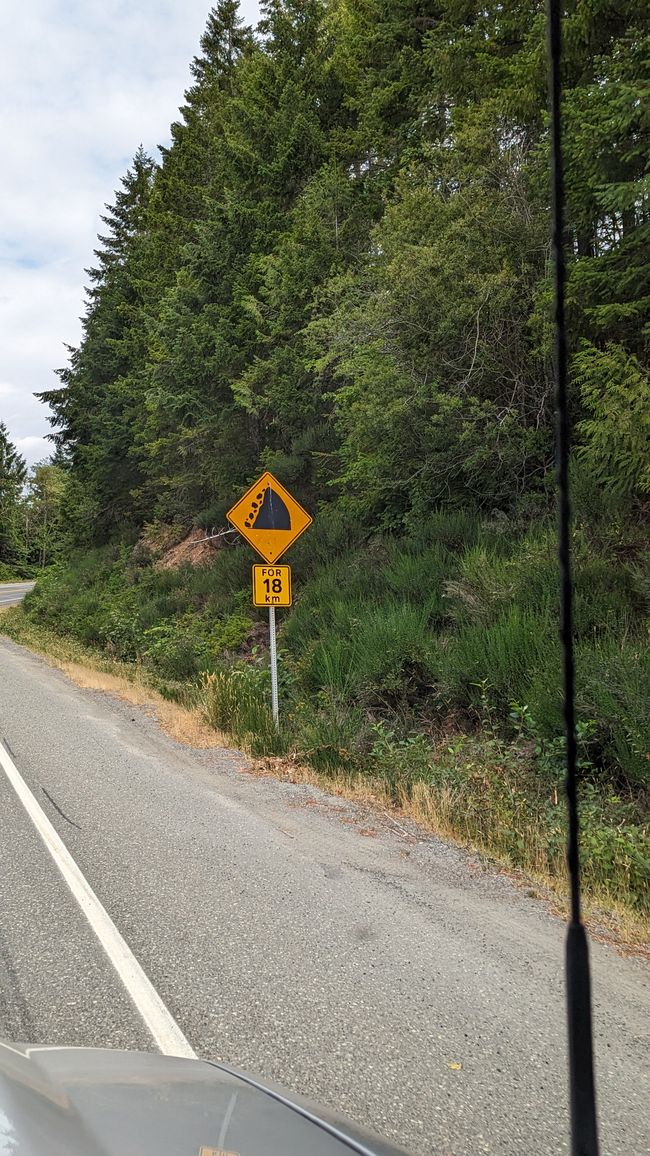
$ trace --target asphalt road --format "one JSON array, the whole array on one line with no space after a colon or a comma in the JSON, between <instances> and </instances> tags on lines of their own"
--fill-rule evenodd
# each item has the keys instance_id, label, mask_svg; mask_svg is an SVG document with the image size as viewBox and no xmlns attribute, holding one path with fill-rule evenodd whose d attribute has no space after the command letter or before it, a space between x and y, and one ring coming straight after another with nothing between
<instances>
[{"instance_id":1,"label":"asphalt road","mask_svg":"<svg viewBox=\"0 0 650 1156\"><path fill-rule=\"evenodd\" d=\"M34 581L26 581L28 582L8 583L0 583L0 608L7 606L17 605L34 586Z\"/></svg>"},{"instance_id":2,"label":"asphalt road","mask_svg":"<svg viewBox=\"0 0 650 1156\"><path fill-rule=\"evenodd\" d=\"M0 734L20 772L196 1053L222 1059L290 1086L405 1144L413 1153L535 1155L568 1152L562 974L564 927L537 901L450 845L372 819L354 807L308 788L251 776L237 752L187 750L164 736L146 713L98 692L82 691L18 646L0 639ZM33 1042L155 1048L145 1026L4 775L0 774L0 1034ZM644 964L596 943L592 947L602 1153L635 1155L650 1151L648 1091L648 971Z\"/></svg>"}]
</instances>

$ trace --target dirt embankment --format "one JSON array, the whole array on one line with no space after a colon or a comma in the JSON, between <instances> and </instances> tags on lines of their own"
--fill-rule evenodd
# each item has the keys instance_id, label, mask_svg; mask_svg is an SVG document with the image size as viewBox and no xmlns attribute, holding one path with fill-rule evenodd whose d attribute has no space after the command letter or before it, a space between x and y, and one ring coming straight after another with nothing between
<instances>
[{"instance_id":1,"label":"dirt embankment","mask_svg":"<svg viewBox=\"0 0 650 1156\"><path fill-rule=\"evenodd\" d=\"M175 569L185 564L189 564L193 566L204 566L210 564L223 546L224 539L217 537L209 538L210 532L201 527L195 527L186 535L181 540L165 546L154 564L156 569L163 570ZM157 548L160 552L160 543Z\"/></svg>"}]
</instances>

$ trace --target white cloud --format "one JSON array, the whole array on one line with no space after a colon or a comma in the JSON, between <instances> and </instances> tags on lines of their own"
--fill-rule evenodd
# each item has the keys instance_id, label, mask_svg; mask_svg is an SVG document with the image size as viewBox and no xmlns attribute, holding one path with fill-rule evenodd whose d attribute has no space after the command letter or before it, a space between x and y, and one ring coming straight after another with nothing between
<instances>
[{"instance_id":1,"label":"white cloud","mask_svg":"<svg viewBox=\"0 0 650 1156\"><path fill-rule=\"evenodd\" d=\"M3 174L0 188L0 417L34 460L43 456L42 440L49 427L45 408L31 393L59 385L53 370L65 363L65 343L75 344L80 337L79 316L84 310L84 268L92 264L100 213L111 199L140 142L154 156L158 145L168 143L169 130L190 80L189 63L197 52L211 0L27 0L3 0L3 32L0 44L0 125L3 143ZM241 13L252 23L258 18L256 0L244 0Z\"/></svg>"},{"instance_id":2,"label":"white cloud","mask_svg":"<svg viewBox=\"0 0 650 1156\"><path fill-rule=\"evenodd\" d=\"M52 444L44 438L33 436L15 439L15 444L18 450L27 460L31 464L41 460L50 456L52 452Z\"/></svg>"}]
</instances>

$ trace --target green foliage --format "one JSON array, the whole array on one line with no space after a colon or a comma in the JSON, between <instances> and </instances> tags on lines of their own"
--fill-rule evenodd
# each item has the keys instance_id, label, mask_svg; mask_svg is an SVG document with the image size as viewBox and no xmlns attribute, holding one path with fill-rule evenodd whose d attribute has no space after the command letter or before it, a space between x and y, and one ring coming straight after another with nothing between
<instances>
[{"instance_id":1,"label":"green foliage","mask_svg":"<svg viewBox=\"0 0 650 1156\"><path fill-rule=\"evenodd\" d=\"M62 525L64 504L68 477L66 469L54 461L36 463L27 478L27 490L23 499L23 507L25 522L25 551L29 562L42 568L52 563L61 552L63 545Z\"/></svg>"},{"instance_id":2,"label":"green foliage","mask_svg":"<svg viewBox=\"0 0 650 1156\"><path fill-rule=\"evenodd\" d=\"M503 741L487 727L481 735L434 743L421 732L399 729L380 722L371 727L363 763L366 773L379 780L398 803L414 797L425 814L439 825L515 865L553 876L563 876L566 838L562 790L564 771L564 738L542 739L527 707L513 704L514 741ZM649 828L641 806L625 794L618 794L596 774L589 756L593 727L584 723L578 727L579 765L582 773L595 775L583 783L581 791L581 863L585 892L620 903L621 899L647 915L650 875ZM351 735L337 762L324 764L326 770L354 769L360 761L349 757L355 745ZM335 756L336 743L325 749Z\"/></svg>"},{"instance_id":3,"label":"green foliage","mask_svg":"<svg viewBox=\"0 0 650 1156\"><path fill-rule=\"evenodd\" d=\"M15 567L0 561L0 582L13 582L21 580L25 575Z\"/></svg>"},{"instance_id":4,"label":"green foliage","mask_svg":"<svg viewBox=\"0 0 650 1156\"><path fill-rule=\"evenodd\" d=\"M422 733L403 733L381 721L374 724L371 731L371 744L369 754L374 774L378 775L387 787L392 797L398 802L403 795L407 795L415 783L430 780L432 776L432 746L429 738Z\"/></svg>"},{"instance_id":5,"label":"green foliage","mask_svg":"<svg viewBox=\"0 0 650 1156\"><path fill-rule=\"evenodd\" d=\"M252 664L240 665L231 666L205 675L201 685L201 702L206 719L214 727L231 735L246 749L255 754L266 754L279 753L284 747L282 736L276 733L270 707L270 677L268 671Z\"/></svg>"},{"instance_id":6,"label":"green foliage","mask_svg":"<svg viewBox=\"0 0 650 1156\"><path fill-rule=\"evenodd\" d=\"M330 507L349 527L415 533L443 505L465 515L543 506L553 458L549 309L546 84L543 13L535 2L469 11L455 0L442 0L434 18L414 2L280 1L269 5L256 33L242 23L234 0L221 0L209 15L184 106L159 166L139 151L103 221L81 342L60 374L61 387L46 394L71 471L60 516L69 544L90 546L133 536L148 517L191 522L200 510L219 520L233 496L265 465L277 471L313 507ZM574 364L581 388L574 415L586 465L610 492L647 494L648 330L647 100L647 26L641 0L605 1L596 10L579 0L566 15L565 86L570 311Z\"/></svg>"},{"instance_id":7,"label":"green foliage","mask_svg":"<svg viewBox=\"0 0 650 1156\"><path fill-rule=\"evenodd\" d=\"M301 701L291 707L289 717L294 745L299 749L301 757L317 771L330 775L368 771L369 735L369 723L362 709L347 704L336 697L324 692L307 702Z\"/></svg>"},{"instance_id":8,"label":"green foliage","mask_svg":"<svg viewBox=\"0 0 650 1156\"><path fill-rule=\"evenodd\" d=\"M242 599L233 598L233 573L239 582L246 569L239 554L228 551L219 555L219 564L213 569L185 566L176 571L154 570L151 558L138 552L139 564L133 565L136 552L123 548L105 547L76 557L71 567L56 566L43 576L26 604L30 616L40 624L72 633L87 645L105 648L117 658L140 662L163 678L175 680L191 679L214 667L225 653L238 651L254 626L251 617L238 604Z\"/></svg>"},{"instance_id":9,"label":"green foliage","mask_svg":"<svg viewBox=\"0 0 650 1156\"><path fill-rule=\"evenodd\" d=\"M25 462L9 439L7 428L0 420L0 562L10 569L24 562L26 553L23 530L24 523L21 508L21 493L27 474Z\"/></svg>"},{"instance_id":10,"label":"green foliage","mask_svg":"<svg viewBox=\"0 0 650 1156\"><path fill-rule=\"evenodd\" d=\"M527 696L532 675L545 660L549 650L553 645L553 627L548 615L531 612L516 605L506 609L496 622L488 626L478 624L463 628L450 642L444 653L441 676L451 701L457 705L473 707L480 719L479 709L482 703L482 687L495 711L503 713L508 703L516 696Z\"/></svg>"},{"instance_id":11,"label":"green foliage","mask_svg":"<svg viewBox=\"0 0 650 1156\"><path fill-rule=\"evenodd\" d=\"M593 719L596 735L594 754L607 769L617 786L623 789L650 787L650 640L648 631L622 642L619 632L610 631L591 648L581 647L578 651L578 709L582 717Z\"/></svg>"},{"instance_id":12,"label":"green foliage","mask_svg":"<svg viewBox=\"0 0 650 1156\"><path fill-rule=\"evenodd\" d=\"M618 495L631 496L650 493L650 375L644 373L636 357L627 353L623 346L610 344L603 350L586 343L574 358L575 374L587 416L580 423L578 428L583 440L580 453L585 464L602 486Z\"/></svg>"},{"instance_id":13,"label":"green foliage","mask_svg":"<svg viewBox=\"0 0 650 1156\"><path fill-rule=\"evenodd\" d=\"M207 641L195 627L191 617L171 619L143 630L143 659L163 677L177 681L194 679L209 663Z\"/></svg>"}]
</instances>

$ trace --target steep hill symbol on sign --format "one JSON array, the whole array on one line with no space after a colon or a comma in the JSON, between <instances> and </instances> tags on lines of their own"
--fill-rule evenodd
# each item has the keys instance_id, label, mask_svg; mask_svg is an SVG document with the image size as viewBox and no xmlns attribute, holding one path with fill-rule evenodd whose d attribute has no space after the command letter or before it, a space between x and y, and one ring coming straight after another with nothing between
<instances>
[{"instance_id":1,"label":"steep hill symbol on sign","mask_svg":"<svg viewBox=\"0 0 650 1156\"><path fill-rule=\"evenodd\" d=\"M291 531L291 520L289 511L285 503L278 493L269 485L263 492L259 492L251 503L251 510L249 516L244 523L247 528L259 530L274 530Z\"/></svg>"}]
</instances>

